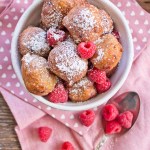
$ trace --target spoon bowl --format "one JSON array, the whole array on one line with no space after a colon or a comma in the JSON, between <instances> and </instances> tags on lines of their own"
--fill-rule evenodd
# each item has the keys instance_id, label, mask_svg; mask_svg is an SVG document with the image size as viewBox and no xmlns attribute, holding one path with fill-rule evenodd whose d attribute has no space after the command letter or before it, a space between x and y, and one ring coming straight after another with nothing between
<instances>
[{"instance_id":1,"label":"spoon bowl","mask_svg":"<svg viewBox=\"0 0 150 150\"><path fill-rule=\"evenodd\" d=\"M132 126L128 129L123 129L121 133L118 135L122 135L123 134L132 128L136 121L138 117L140 109L140 98L138 94L139 93L133 92L128 92L124 93L113 99L111 99L106 103L109 104L114 104L118 109L120 113L127 111L129 111L133 113L133 117ZM96 147L95 150L101 150L103 146L109 137L112 136L110 137L117 135L115 134L110 135L108 134L104 134L101 139L101 140ZM106 121L102 118L102 122L104 129L105 127Z\"/></svg>"},{"instance_id":2,"label":"spoon bowl","mask_svg":"<svg viewBox=\"0 0 150 150\"><path fill-rule=\"evenodd\" d=\"M131 128L132 127L136 121L137 120L140 109L140 99L139 95L135 92L127 92L125 93L124 93L113 99L111 99L106 103L109 104L114 104L116 106L120 113L122 113L126 111L129 111L133 113L133 119L132 124ZM130 129L132 129L130 128L128 129L124 129L123 132L125 132L129 130Z\"/></svg>"}]
</instances>

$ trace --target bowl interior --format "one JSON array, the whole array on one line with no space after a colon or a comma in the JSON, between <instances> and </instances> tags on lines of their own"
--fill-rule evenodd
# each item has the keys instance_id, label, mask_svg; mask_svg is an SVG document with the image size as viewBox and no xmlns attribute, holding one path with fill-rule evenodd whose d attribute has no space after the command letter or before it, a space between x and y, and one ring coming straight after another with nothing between
<instances>
[{"instance_id":1,"label":"bowl interior","mask_svg":"<svg viewBox=\"0 0 150 150\"><path fill-rule=\"evenodd\" d=\"M121 37L121 41L124 50L122 58L118 68L114 75L113 75L111 79L112 85L111 89L107 92L103 94L97 96L86 102L82 103L76 103L68 102L64 104L55 104L48 101L43 97L34 95L32 94L35 98L49 106L60 109L67 110L82 110L91 108L102 104L108 101L120 88L126 79L131 67L133 58L133 49L132 38L130 33L129 28L125 19L117 7L116 7L110 2L106 0L107 1L95 0L87 0L91 3L99 8L105 9L111 16L115 23L115 27L119 32ZM37 1L33 3L23 15L19 21L16 27L13 38L12 43L11 55L12 59L12 63L15 71L21 83L24 85L24 84L21 73L20 55L18 49L18 39L19 35L24 29L30 25L35 26L39 25L42 5L44 3L41 1Z\"/></svg>"}]
</instances>

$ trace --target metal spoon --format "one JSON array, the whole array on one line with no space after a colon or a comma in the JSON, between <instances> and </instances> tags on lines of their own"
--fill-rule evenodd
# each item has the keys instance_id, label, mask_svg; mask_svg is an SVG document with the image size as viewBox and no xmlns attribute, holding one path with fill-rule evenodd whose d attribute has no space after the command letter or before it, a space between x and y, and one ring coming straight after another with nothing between
<instances>
[{"instance_id":1,"label":"metal spoon","mask_svg":"<svg viewBox=\"0 0 150 150\"><path fill-rule=\"evenodd\" d=\"M114 99L110 99L107 103L107 104L111 104L110 103L115 105L118 109L120 113L121 113L128 110L132 112L133 114L133 120L131 128L127 129L124 129L120 134L120 135L125 133L126 132L131 129L137 119L140 109L140 100L139 95L135 92L127 92L125 93L124 93L120 95L116 98ZM113 136L115 136L115 134L113 135L108 135L104 134L101 139L101 140L97 146L96 146L95 150L101 150L103 146L107 140L109 138ZM104 119L102 119L102 123L104 127Z\"/></svg>"}]
</instances>

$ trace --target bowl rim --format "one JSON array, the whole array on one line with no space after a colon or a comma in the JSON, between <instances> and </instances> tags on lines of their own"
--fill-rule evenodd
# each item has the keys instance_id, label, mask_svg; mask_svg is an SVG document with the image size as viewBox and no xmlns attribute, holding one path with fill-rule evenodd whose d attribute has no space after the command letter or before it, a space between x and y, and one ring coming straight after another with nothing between
<instances>
[{"instance_id":1,"label":"bowl rim","mask_svg":"<svg viewBox=\"0 0 150 150\"><path fill-rule=\"evenodd\" d=\"M52 103L47 100L41 96L38 96L31 93L30 94L39 101L47 105L47 106L62 110L77 111L79 111L93 108L99 106L104 103L108 101L112 96L114 96L121 87L125 81L130 71L132 64L134 55L133 46L132 36L130 32L130 29L127 22L125 18L121 12L113 3L108 0L102 2L105 4L103 5L107 5L113 9L121 19L125 26L126 31L128 35L129 43L128 42L131 51L130 52L128 59L127 67L125 69L124 73L120 78L120 82L117 82L116 86L115 84L115 88L110 89L108 94L100 100L95 101L91 103L85 104L87 105L68 106L62 104L58 104ZM16 65L17 61L17 60L14 59L13 51L15 51L14 46L15 42L16 44L17 36L19 31L17 29L24 24L23 23L24 18L26 18L34 8L40 4L41 4L42 1L34 1L30 7L29 5L29 7L21 17L18 22L14 31L14 34L12 39L11 48L11 59L14 70L19 80L25 88L24 82L21 75L20 74L17 70L18 70Z\"/></svg>"}]
</instances>

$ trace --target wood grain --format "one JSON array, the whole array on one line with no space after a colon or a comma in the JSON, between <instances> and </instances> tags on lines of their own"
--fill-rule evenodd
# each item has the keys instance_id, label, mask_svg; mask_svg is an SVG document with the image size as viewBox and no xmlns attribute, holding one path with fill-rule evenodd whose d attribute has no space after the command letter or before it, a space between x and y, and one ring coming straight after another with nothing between
<instances>
[{"instance_id":1,"label":"wood grain","mask_svg":"<svg viewBox=\"0 0 150 150\"><path fill-rule=\"evenodd\" d=\"M14 130L14 128L16 125L16 123L8 107L1 94L0 95L0 150L21 150L21 148L19 142L17 138L17 136ZM146 11L150 12L150 0L138 0L139 3Z\"/></svg>"},{"instance_id":2,"label":"wood grain","mask_svg":"<svg viewBox=\"0 0 150 150\"><path fill-rule=\"evenodd\" d=\"M17 138L17 136L14 130L14 128L16 125L16 123L13 116L12 115L8 107L1 94L0 95L0 149L3 150L21 150L19 142Z\"/></svg>"},{"instance_id":3,"label":"wood grain","mask_svg":"<svg viewBox=\"0 0 150 150\"><path fill-rule=\"evenodd\" d=\"M150 12L150 0L137 0L141 6L142 7L148 12Z\"/></svg>"}]
</instances>

